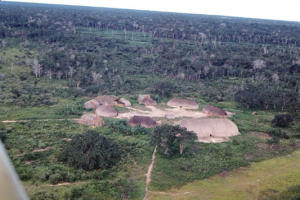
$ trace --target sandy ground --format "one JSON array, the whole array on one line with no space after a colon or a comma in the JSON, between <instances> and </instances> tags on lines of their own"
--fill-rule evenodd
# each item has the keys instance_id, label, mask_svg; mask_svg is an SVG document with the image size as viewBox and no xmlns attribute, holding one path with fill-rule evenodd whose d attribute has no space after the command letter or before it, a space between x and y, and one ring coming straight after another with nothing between
<instances>
[{"instance_id":1,"label":"sandy ground","mask_svg":"<svg viewBox=\"0 0 300 200\"><path fill-rule=\"evenodd\" d=\"M198 142L209 143L219 143L228 141L232 141L228 138L216 138L208 137L206 138L198 138L197 142L198 140Z\"/></svg>"},{"instance_id":2,"label":"sandy ground","mask_svg":"<svg viewBox=\"0 0 300 200\"><path fill-rule=\"evenodd\" d=\"M191 111L180 108L170 108L162 110L159 109L153 106L148 106L146 107L151 109L151 111L145 111L129 107L126 107L131 111L128 113L123 113L117 116L116 118L122 119L126 118L127 119L132 117L135 115L143 116L156 117L165 117L166 114L174 114L176 118L181 117L188 117L197 118L206 117L210 116L200 111Z\"/></svg>"}]
</instances>

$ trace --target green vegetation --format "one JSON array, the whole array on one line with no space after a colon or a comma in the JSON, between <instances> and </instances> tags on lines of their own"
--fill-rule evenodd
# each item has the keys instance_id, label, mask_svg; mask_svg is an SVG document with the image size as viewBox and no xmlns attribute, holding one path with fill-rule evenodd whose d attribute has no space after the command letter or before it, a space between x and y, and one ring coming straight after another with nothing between
<instances>
[{"instance_id":1,"label":"green vegetation","mask_svg":"<svg viewBox=\"0 0 300 200\"><path fill-rule=\"evenodd\" d=\"M42 186L41 188L26 188L31 197L33 197L42 191L46 191L51 194L52 189L42 185L57 184L67 182L76 183L73 185L67 186L60 186L66 189L57 188L60 192L54 194L59 196L59 200L65 196L72 196L77 189L81 191L78 197L97 199L98 194L109 199L115 199L123 195L128 195L135 199L139 199L143 197L144 193L145 181L144 174L145 174L150 161L153 148L149 148L147 136L137 136L137 138L124 136L120 133L113 134L112 130L107 128L98 128L91 130L95 135L95 131L100 132L100 138L106 137L107 141L112 140L118 141L121 149L124 153L117 164L111 168L107 169L85 171L81 168L77 169L69 167L67 163L60 162L58 158L62 151L68 147L68 143L73 142L67 139L73 138L86 132L87 126L81 125L66 120L62 121L52 120L47 122L41 121L32 121L16 123L4 124L5 129L9 132L6 143L10 148L8 152L19 175L25 186ZM82 184L77 185L77 182Z\"/></svg>"},{"instance_id":2,"label":"green vegetation","mask_svg":"<svg viewBox=\"0 0 300 200\"><path fill-rule=\"evenodd\" d=\"M121 156L120 146L115 141L100 135L97 131L90 130L82 134L78 134L74 136L70 142L69 142L63 150L59 158L62 161L66 161L70 167L73 167L77 169L91 170L96 169L105 169L110 168L116 164L120 160Z\"/></svg>"},{"instance_id":3,"label":"green vegetation","mask_svg":"<svg viewBox=\"0 0 300 200\"><path fill-rule=\"evenodd\" d=\"M186 185L180 185L179 187L175 187L163 193L152 192L147 195L150 199L168 199L170 198L178 200L182 199L200 199L204 197L208 199L261 199L297 199L299 194L299 190L296 190L300 184L299 179L299 171L298 166L300 157L299 150L291 154L268 160L251 164L251 166L238 169L231 172L226 171L216 176L206 179L198 181L195 181Z\"/></svg>"},{"instance_id":4,"label":"green vegetation","mask_svg":"<svg viewBox=\"0 0 300 200\"><path fill-rule=\"evenodd\" d=\"M300 59L300 23L265 20L141 11L100 8L74 7L52 5L0 2L0 121L10 120L16 123L0 123L0 137L31 199L142 199L145 194L145 174L151 161L154 145L158 148L148 189L155 199L166 197L157 195L156 191L168 190L174 187L178 190L192 192L200 182L203 194L240 199L250 194L251 199L260 198L293 198L298 195L299 175L294 164L299 156L297 152L292 154L292 159L280 157L299 149L300 129ZM104 127L93 128L70 121L92 110L83 110L83 103L98 95L114 95L130 99L133 108L148 111L152 110L137 103L138 94L149 94L158 104L157 109L167 109L166 103L172 98L191 99L200 104L198 112L209 103L233 113L231 119L238 127L241 135L232 137L232 141L210 144L194 142L195 134L172 125L177 119L154 118L164 124L154 129L128 126L125 120L104 118ZM268 181L257 191L257 185L232 192L232 187L223 187L232 181L233 185L256 181L258 173L267 178L269 171L283 170ZM229 178L229 182L206 178L229 173L236 168L250 166L241 180ZM118 113L131 113L130 109L117 107ZM193 197L178 195L179 200ZM291 166L291 173L283 166ZM252 115L254 111L259 115Z\"/></svg>"},{"instance_id":5,"label":"green vegetation","mask_svg":"<svg viewBox=\"0 0 300 200\"><path fill-rule=\"evenodd\" d=\"M150 134L151 139L150 141L150 145L154 146L158 146L159 150L161 147L162 149L163 154L168 155L173 155L175 150L174 151L174 147L179 145L180 147L180 154L183 154L183 151L190 140L194 141L195 139L196 141L197 137L195 133L187 130L186 128L183 128L178 125L174 126L165 124L160 126L156 127L152 134Z\"/></svg>"}]
</instances>

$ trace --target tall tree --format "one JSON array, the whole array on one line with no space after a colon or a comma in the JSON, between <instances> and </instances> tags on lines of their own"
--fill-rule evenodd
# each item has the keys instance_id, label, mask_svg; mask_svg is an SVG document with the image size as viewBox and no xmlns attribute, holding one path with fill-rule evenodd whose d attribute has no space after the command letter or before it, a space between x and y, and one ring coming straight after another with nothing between
<instances>
[{"instance_id":1,"label":"tall tree","mask_svg":"<svg viewBox=\"0 0 300 200\"><path fill-rule=\"evenodd\" d=\"M32 61L31 65L33 69L33 71L36 76L37 79L38 75L40 75L41 67L41 65L40 65L38 60L33 60L33 63Z\"/></svg>"},{"instance_id":2,"label":"tall tree","mask_svg":"<svg viewBox=\"0 0 300 200\"><path fill-rule=\"evenodd\" d=\"M67 143L67 144L61 153L60 159L67 162L69 166L80 169L81 168L85 170L98 169L105 169L109 168L113 166L120 160L121 156L121 149L118 143L111 139L105 137L101 135L97 132L93 130L89 130L82 134L78 134L73 137L71 141Z\"/></svg>"},{"instance_id":3,"label":"tall tree","mask_svg":"<svg viewBox=\"0 0 300 200\"><path fill-rule=\"evenodd\" d=\"M183 150L185 149L188 142L189 141L197 138L196 134L193 132L189 131L188 132L186 128L183 128L178 125L174 126L165 124L155 128L154 132L150 134L151 140L150 139L150 144L151 146L155 146L157 145L163 148L164 150L164 154L166 155L170 155L175 142L176 141L179 143L180 147L180 154L183 154Z\"/></svg>"},{"instance_id":4,"label":"tall tree","mask_svg":"<svg viewBox=\"0 0 300 200\"><path fill-rule=\"evenodd\" d=\"M155 89L160 93L163 98L166 93L167 92L171 92L174 88L173 84L167 81L159 81L161 82L157 82L155 85Z\"/></svg>"}]
</instances>

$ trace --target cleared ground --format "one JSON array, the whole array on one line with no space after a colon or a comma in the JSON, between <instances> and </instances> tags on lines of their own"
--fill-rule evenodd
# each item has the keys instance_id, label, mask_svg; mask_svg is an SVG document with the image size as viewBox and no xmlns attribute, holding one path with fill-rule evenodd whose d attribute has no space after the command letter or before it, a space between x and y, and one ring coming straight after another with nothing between
<instances>
[{"instance_id":1,"label":"cleared ground","mask_svg":"<svg viewBox=\"0 0 300 200\"><path fill-rule=\"evenodd\" d=\"M176 118L184 117L188 117L197 118L206 117L210 116L200 111L194 111L186 110L182 108L170 108L162 110L157 108L153 106L148 106L146 107L151 109L151 111L147 111L129 107L127 108L131 111L129 112L118 115L117 119L118 118L120 118L120 119L125 118L127 119L132 117L135 115L145 116L154 117L165 117L166 114L174 114Z\"/></svg>"}]
</instances>

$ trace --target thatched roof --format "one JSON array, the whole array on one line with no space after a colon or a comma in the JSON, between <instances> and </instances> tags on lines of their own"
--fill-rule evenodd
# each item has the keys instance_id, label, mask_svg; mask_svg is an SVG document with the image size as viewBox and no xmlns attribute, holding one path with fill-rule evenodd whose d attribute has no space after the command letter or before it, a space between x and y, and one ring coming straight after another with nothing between
<instances>
[{"instance_id":1,"label":"thatched roof","mask_svg":"<svg viewBox=\"0 0 300 200\"><path fill-rule=\"evenodd\" d=\"M106 103L110 105L113 105L118 98L119 97L117 97L113 95L105 95L101 96L97 96L96 98L93 98L99 102L99 104L104 104Z\"/></svg>"},{"instance_id":2,"label":"thatched roof","mask_svg":"<svg viewBox=\"0 0 300 200\"><path fill-rule=\"evenodd\" d=\"M119 98L121 99L116 100L124 104L126 108L127 107L130 107L131 105L130 101L129 101L124 98Z\"/></svg>"},{"instance_id":3,"label":"thatched roof","mask_svg":"<svg viewBox=\"0 0 300 200\"><path fill-rule=\"evenodd\" d=\"M109 117L116 117L118 114L116 110L110 105L106 103L106 104L101 105L101 106L96 109L96 113L98 116Z\"/></svg>"},{"instance_id":4,"label":"thatched roof","mask_svg":"<svg viewBox=\"0 0 300 200\"><path fill-rule=\"evenodd\" d=\"M150 95L138 95L138 100L139 104L145 97L150 97Z\"/></svg>"},{"instance_id":5,"label":"thatched roof","mask_svg":"<svg viewBox=\"0 0 300 200\"><path fill-rule=\"evenodd\" d=\"M97 127L102 126L103 120L103 119L95 114L89 113L88 113L84 115L80 118L79 123L85 124L91 126L95 126Z\"/></svg>"},{"instance_id":6,"label":"thatched roof","mask_svg":"<svg viewBox=\"0 0 300 200\"><path fill-rule=\"evenodd\" d=\"M84 108L89 109L87 108L93 109L97 109L95 108L99 107L99 105L98 101L95 100L95 99L91 99L93 100L88 101L84 104Z\"/></svg>"},{"instance_id":7,"label":"thatched roof","mask_svg":"<svg viewBox=\"0 0 300 200\"><path fill-rule=\"evenodd\" d=\"M127 125L134 127L132 126L138 125L143 126L147 128L152 128L157 126L157 124L152 118L145 116L133 116L132 118L128 119L127 123L129 124Z\"/></svg>"},{"instance_id":8,"label":"thatched roof","mask_svg":"<svg viewBox=\"0 0 300 200\"><path fill-rule=\"evenodd\" d=\"M145 105L146 106L152 106L157 105L156 101L151 99L150 95L145 95L144 99L140 101L140 103Z\"/></svg>"},{"instance_id":9,"label":"thatched roof","mask_svg":"<svg viewBox=\"0 0 300 200\"><path fill-rule=\"evenodd\" d=\"M173 107L177 107L191 109L199 109L199 105L194 101L190 100L178 99L175 98L171 100L167 103L168 106Z\"/></svg>"},{"instance_id":10,"label":"thatched roof","mask_svg":"<svg viewBox=\"0 0 300 200\"><path fill-rule=\"evenodd\" d=\"M175 115L173 114L166 114L165 117L167 119L175 119Z\"/></svg>"},{"instance_id":11,"label":"thatched roof","mask_svg":"<svg viewBox=\"0 0 300 200\"><path fill-rule=\"evenodd\" d=\"M202 110L202 112L203 112L212 116L225 117L227 117L228 116L226 112L221 108L210 105L205 106Z\"/></svg>"},{"instance_id":12,"label":"thatched roof","mask_svg":"<svg viewBox=\"0 0 300 200\"><path fill-rule=\"evenodd\" d=\"M198 138L213 137L227 137L237 135L239 135L238 127L231 121L229 119L223 118L204 118L200 119L184 119L176 123L183 127L187 128L187 130L192 131L193 131L197 134Z\"/></svg>"}]
</instances>

